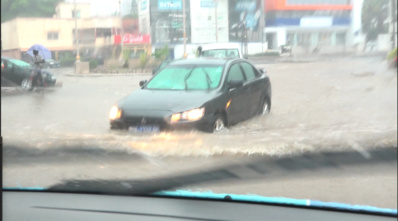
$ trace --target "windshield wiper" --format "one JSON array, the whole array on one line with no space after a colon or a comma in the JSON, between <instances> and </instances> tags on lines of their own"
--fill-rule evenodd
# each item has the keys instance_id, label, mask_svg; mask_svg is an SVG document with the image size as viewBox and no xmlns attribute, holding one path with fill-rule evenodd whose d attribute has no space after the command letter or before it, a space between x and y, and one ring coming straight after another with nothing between
<instances>
[{"instance_id":1,"label":"windshield wiper","mask_svg":"<svg viewBox=\"0 0 398 221\"><path fill-rule=\"evenodd\" d=\"M188 89L187 80L191 75L193 71L195 68L194 66L192 69L184 79L185 89L186 91Z\"/></svg>"},{"instance_id":2,"label":"windshield wiper","mask_svg":"<svg viewBox=\"0 0 398 221\"><path fill-rule=\"evenodd\" d=\"M379 148L374 150L359 152L355 151L333 152L304 154L300 156L286 157L271 160L267 159L261 159L240 164L234 164L217 168L202 172L194 172L190 171L186 174L169 176L164 178L158 178L142 180L70 180L50 187L47 191L67 192L100 193L122 195L145 195L155 193L161 191L174 189L193 184L200 184L208 182L222 181L241 180L247 181L257 179L264 179L271 180L286 177L290 175L297 175L301 173L307 173L306 175L311 176L316 171L328 170L341 171L349 166L358 166L394 163L396 168L397 156L397 148Z\"/></svg>"},{"instance_id":3,"label":"windshield wiper","mask_svg":"<svg viewBox=\"0 0 398 221\"><path fill-rule=\"evenodd\" d=\"M203 68L202 68L206 75L206 79L208 84L208 89L212 88L211 87L212 82L207 71Z\"/></svg>"}]
</instances>

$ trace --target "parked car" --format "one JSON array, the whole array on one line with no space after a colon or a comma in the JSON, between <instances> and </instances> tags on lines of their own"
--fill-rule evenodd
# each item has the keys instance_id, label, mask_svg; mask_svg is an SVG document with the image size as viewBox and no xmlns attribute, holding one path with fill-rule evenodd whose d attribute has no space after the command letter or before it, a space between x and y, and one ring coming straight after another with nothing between
<instances>
[{"instance_id":1,"label":"parked car","mask_svg":"<svg viewBox=\"0 0 398 221\"><path fill-rule=\"evenodd\" d=\"M25 62L20 60L7 57L1 57L2 67L1 73L1 77L17 85L19 85L24 89L29 89L31 88L26 88L29 84L25 83L28 81L33 69L34 69L33 66ZM43 80L48 86L54 86L57 80L56 76L49 72L45 70L42 70L42 74Z\"/></svg>"},{"instance_id":2,"label":"parked car","mask_svg":"<svg viewBox=\"0 0 398 221\"><path fill-rule=\"evenodd\" d=\"M44 67L47 68L59 68L60 66L60 62L58 61L53 60L55 59L46 59L45 62Z\"/></svg>"},{"instance_id":3,"label":"parked car","mask_svg":"<svg viewBox=\"0 0 398 221\"><path fill-rule=\"evenodd\" d=\"M199 56L199 57L222 58L245 58L241 50L240 44L232 43L218 43L214 44L209 44L201 46L202 48L202 52Z\"/></svg>"},{"instance_id":4,"label":"parked car","mask_svg":"<svg viewBox=\"0 0 398 221\"><path fill-rule=\"evenodd\" d=\"M265 115L271 110L271 84L268 76L254 67L251 63L244 59L202 59L188 59L173 61L148 81L140 81L141 88L118 102L110 110L110 123L111 129L127 129L135 131L157 131L169 128L191 127L210 132L217 132L227 127L248 119L257 115Z\"/></svg>"}]
</instances>

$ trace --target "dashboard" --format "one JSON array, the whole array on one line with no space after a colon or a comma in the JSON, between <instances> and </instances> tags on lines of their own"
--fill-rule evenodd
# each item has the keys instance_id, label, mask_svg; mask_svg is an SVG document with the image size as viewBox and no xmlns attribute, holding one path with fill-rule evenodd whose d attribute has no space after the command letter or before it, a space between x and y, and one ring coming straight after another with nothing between
<instances>
[{"instance_id":1,"label":"dashboard","mask_svg":"<svg viewBox=\"0 0 398 221\"><path fill-rule=\"evenodd\" d=\"M277 221L292 220L321 220L325 221L332 220L351 220L370 221L397 220L397 216L384 216L327 210L316 209L305 207L288 206L252 203L238 202L227 200L208 200L188 198L172 198L152 196L122 196L93 194L71 193L44 192L34 191L8 191L3 190L3 220L39 220L43 221L54 220L60 221L67 220L111 220L115 221L124 220L147 221L151 220L156 221L188 221L197 220L206 221L210 220L215 221L222 221L233 220L242 221L261 220L265 221L270 220Z\"/></svg>"}]
</instances>

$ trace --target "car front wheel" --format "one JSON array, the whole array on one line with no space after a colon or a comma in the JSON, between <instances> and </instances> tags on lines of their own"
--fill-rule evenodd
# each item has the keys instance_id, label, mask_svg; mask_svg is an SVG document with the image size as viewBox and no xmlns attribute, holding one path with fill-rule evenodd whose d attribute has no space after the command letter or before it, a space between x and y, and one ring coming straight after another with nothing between
<instances>
[{"instance_id":1,"label":"car front wheel","mask_svg":"<svg viewBox=\"0 0 398 221\"><path fill-rule=\"evenodd\" d=\"M32 81L28 78L24 78L21 82L21 88L25 90L31 90L33 89L32 85Z\"/></svg>"},{"instance_id":2,"label":"car front wheel","mask_svg":"<svg viewBox=\"0 0 398 221\"><path fill-rule=\"evenodd\" d=\"M215 118L215 120L211 128L210 127L210 132L212 133L216 133L221 131L225 129L225 122L224 117L220 114L218 114Z\"/></svg>"},{"instance_id":3,"label":"car front wheel","mask_svg":"<svg viewBox=\"0 0 398 221\"><path fill-rule=\"evenodd\" d=\"M258 112L258 115L265 115L269 114L271 106L270 105L269 99L265 98L264 98L260 106L260 108Z\"/></svg>"}]
</instances>

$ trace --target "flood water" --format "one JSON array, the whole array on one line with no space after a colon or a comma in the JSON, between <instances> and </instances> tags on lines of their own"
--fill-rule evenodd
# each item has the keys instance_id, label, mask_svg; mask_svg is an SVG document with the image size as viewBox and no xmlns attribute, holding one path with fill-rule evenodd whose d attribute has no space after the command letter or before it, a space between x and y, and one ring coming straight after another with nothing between
<instances>
[{"instance_id":1,"label":"flood water","mask_svg":"<svg viewBox=\"0 0 398 221\"><path fill-rule=\"evenodd\" d=\"M378 57L344 58L327 61L304 63L280 63L257 65L266 69L271 80L273 93L271 113L267 116L257 117L234 126L218 134L210 134L194 131L165 132L158 134L134 134L123 131L113 131L109 129L108 115L110 108L116 101L139 88L138 81L150 78L150 74L141 74L126 76L76 77L67 75L72 69L52 69L63 84L62 88L11 96L2 95L2 133L4 144L16 145L28 148L33 147L42 149L53 148L68 148L68 146L89 146L97 148L111 150L115 149L141 153L147 156L161 157L166 156L258 155L280 155L327 149L363 148L382 146L397 146L397 76L394 70L389 70L383 60Z\"/></svg>"}]
</instances>

